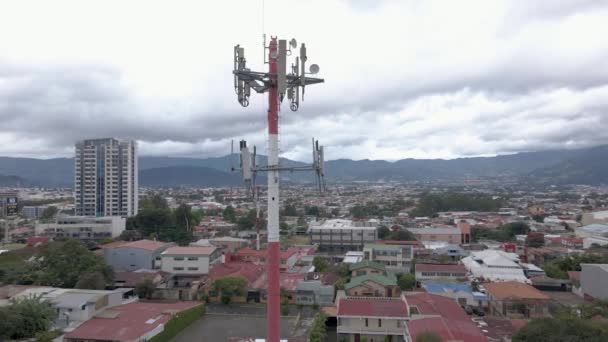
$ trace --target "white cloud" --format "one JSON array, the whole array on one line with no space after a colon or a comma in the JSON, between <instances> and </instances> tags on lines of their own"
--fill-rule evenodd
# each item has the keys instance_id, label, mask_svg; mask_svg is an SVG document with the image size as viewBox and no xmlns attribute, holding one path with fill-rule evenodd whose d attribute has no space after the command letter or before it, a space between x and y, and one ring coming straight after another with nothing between
<instances>
[{"instance_id":1,"label":"white cloud","mask_svg":"<svg viewBox=\"0 0 608 342\"><path fill-rule=\"evenodd\" d=\"M585 146L608 143L606 115L608 77L607 4L595 1L382 1L370 6L368 1L291 1L265 0L265 31L306 42L311 62L319 63L326 84L310 87L300 111L292 114L284 104L282 140L284 157L309 160L310 137L315 136L328 146L329 158L397 159L483 155L540 149ZM139 139L142 154L205 156L227 154L231 139L246 138L264 148L265 97L257 95L246 110L235 102L231 76L233 44L245 45L250 67L262 69L262 1L177 2L60 0L45 2L23 1L5 3L0 14L0 131L0 155L47 156L70 155L74 140L90 137L111 136Z\"/></svg>"}]
</instances>

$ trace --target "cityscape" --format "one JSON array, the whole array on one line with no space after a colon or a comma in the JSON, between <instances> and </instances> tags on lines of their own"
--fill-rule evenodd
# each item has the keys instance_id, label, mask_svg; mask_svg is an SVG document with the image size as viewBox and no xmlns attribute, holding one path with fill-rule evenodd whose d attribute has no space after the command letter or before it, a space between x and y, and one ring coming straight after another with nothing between
<instances>
[{"instance_id":1,"label":"cityscape","mask_svg":"<svg viewBox=\"0 0 608 342\"><path fill-rule=\"evenodd\" d=\"M608 341L608 117L606 103L608 76L603 67L608 44L598 37L608 35L608 5L600 2L430 1L228 1L216 6L194 2L153 4L91 1L88 7L78 2L59 0L53 4L39 4L40 16L23 4L7 4L0 17L0 37L8 43L0 55L0 140L0 314L0 341L89 342L263 342L443 342ZM19 20L31 15L38 20L27 27ZM16 38L2 33L12 24Z\"/></svg>"}]
</instances>

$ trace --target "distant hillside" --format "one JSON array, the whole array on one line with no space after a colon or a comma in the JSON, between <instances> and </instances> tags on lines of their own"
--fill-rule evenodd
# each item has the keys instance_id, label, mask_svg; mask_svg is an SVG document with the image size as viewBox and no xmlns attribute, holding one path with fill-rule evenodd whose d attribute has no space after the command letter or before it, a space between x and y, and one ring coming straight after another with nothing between
<instances>
[{"instance_id":1,"label":"distant hillside","mask_svg":"<svg viewBox=\"0 0 608 342\"><path fill-rule=\"evenodd\" d=\"M484 178L518 177L523 181L550 183L608 184L608 146L587 149L534 152L528 152L492 157L459 158L450 160L434 159L405 159L392 162L377 160L361 160L339 159L325 162L327 182L369 181L430 181L441 180L458 181L473 177ZM139 157L140 183L144 186L167 186L179 184L202 185L229 185L239 178L237 173L229 173L231 166L238 167L238 155L209 158ZM28 185L53 186L73 186L73 159L65 158L43 160L39 159L0 157L0 175L17 175ZM313 181L312 173L307 172L282 173L283 180L299 183ZM304 163L281 158L281 166L302 166ZM258 155L258 165L266 165L266 157ZM207 177L208 181L201 180Z\"/></svg>"},{"instance_id":2,"label":"distant hillside","mask_svg":"<svg viewBox=\"0 0 608 342\"><path fill-rule=\"evenodd\" d=\"M139 176L139 182L141 186L152 187L171 186L169 187L182 186L213 186L236 185L243 184L239 175L220 171L212 168L191 166L168 166L170 167L153 168L140 171Z\"/></svg>"},{"instance_id":3,"label":"distant hillside","mask_svg":"<svg viewBox=\"0 0 608 342\"><path fill-rule=\"evenodd\" d=\"M24 179L20 177L9 175L11 176L0 175L0 187L18 187L29 186L28 182Z\"/></svg>"},{"instance_id":4,"label":"distant hillside","mask_svg":"<svg viewBox=\"0 0 608 342\"><path fill-rule=\"evenodd\" d=\"M532 171L529 175L530 179L546 183L561 184L589 184L593 185L604 184L608 184L608 146L601 146L593 148L582 150L573 157L550 166L545 167Z\"/></svg>"}]
</instances>

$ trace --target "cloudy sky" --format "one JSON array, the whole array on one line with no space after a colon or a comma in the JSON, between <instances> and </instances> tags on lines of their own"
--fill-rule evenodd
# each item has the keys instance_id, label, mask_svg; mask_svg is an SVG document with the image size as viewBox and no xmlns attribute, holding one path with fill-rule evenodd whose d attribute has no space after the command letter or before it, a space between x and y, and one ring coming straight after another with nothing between
<instances>
[{"instance_id":1,"label":"cloudy sky","mask_svg":"<svg viewBox=\"0 0 608 342\"><path fill-rule=\"evenodd\" d=\"M548 1L314 0L257 0L187 1L75 0L31 1L2 1L0 13L0 155L47 158L72 155L74 142L79 139L112 136L139 140L141 154L200 157L228 154L231 140L245 138L265 150L265 96L256 95L247 109L237 104L231 77L233 44L244 45L251 69L262 70L262 32L307 43L309 61L320 65L325 84L307 87L305 102L295 114L283 103L281 121L282 156L299 160L310 160L310 138L314 136L327 146L328 159L343 158L361 159L442 158L500 154L535 150L583 147L608 144L608 2L591 0Z\"/></svg>"}]
</instances>

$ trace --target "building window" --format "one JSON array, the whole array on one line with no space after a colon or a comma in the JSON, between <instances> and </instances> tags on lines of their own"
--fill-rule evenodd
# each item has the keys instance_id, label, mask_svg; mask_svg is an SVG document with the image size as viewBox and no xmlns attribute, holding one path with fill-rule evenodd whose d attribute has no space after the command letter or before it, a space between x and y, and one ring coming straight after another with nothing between
<instances>
[{"instance_id":1,"label":"building window","mask_svg":"<svg viewBox=\"0 0 608 342\"><path fill-rule=\"evenodd\" d=\"M198 271L199 268L197 267L188 267L188 270L191 271Z\"/></svg>"},{"instance_id":2,"label":"building window","mask_svg":"<svg viewBox=\"0 0 608 342\"><path fill-rule=\"evenodd\" d=\"M182 257L174 257L174 260L177 261L182 261L185 259Z\"/></svg>"},{"instance_id":3,"label":"building window","mask_svg":"<svg viewBox=\"0 0 608 342\"><path fill-rule=\"evenodd\" d=\"M188 257L188 260L193 261L199 260L198 259L198 257Z\"/></svg>"},{"instance_id":4,"label":"building window","mask_svg":"<svg viewBox=\"0 0 608 342\"><path fill-rule=\"evenodd\" d=\"M365 318L365 327L368 327L368 320L369 319Z\"/></svg>"},{"instance_id":5,"label":"building window","mask_svg":"<svg viewBox=\"0 0 608 342\"><path fill-rule=\"evenodd\" d=\"M382 323L381 319L378 319L378 327L382 327L382 324L381 321Z\"/></svg>"},{"instance_id":6,"label":"building window","mask_svg":"<svg viewBox=\"0 0 608 342\"><path fill-rule=\"evenodd\" d=\"M185 269L182 267L173 267L174 272L175 271L180 271Z\"/></svg>"}]
</instances>

